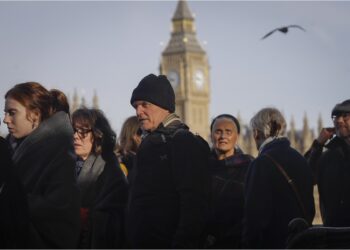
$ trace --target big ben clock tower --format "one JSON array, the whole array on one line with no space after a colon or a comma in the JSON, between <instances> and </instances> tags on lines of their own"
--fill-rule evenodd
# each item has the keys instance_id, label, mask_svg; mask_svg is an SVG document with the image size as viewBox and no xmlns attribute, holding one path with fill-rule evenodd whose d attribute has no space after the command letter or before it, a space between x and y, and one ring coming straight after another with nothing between
<instances>
[{"instance_id":1,"label":"big ben clock tower","mask_svg":"<svg viewBox=\"0 0 350 250\"><path fill-rule=\"evenodd\" d=\"M162 54L160 69L161 74L167 75L174 89L176 97L176 112L190 128L192 132L200 134L204 139L208 140L209 130L209 110L210 92L209 69L208 61L206 53L197 40L195 30L194 19L185 0L180 0L177 5L176 11L172 19L172 29L170 41Z\"/></svg>"}]
</instances>

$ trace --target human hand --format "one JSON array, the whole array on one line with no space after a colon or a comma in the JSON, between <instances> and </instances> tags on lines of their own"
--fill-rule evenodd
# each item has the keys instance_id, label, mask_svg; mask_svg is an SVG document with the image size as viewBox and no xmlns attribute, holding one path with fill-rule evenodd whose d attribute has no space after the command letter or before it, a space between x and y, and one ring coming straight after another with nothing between
<instances>
[{"instance_id":1,"label":"human hand","mask_svg":"<svg viewBox=\"0 0 350 250\"><path fill-rule=\"evenodd\" d=\"M332 138L335 133L335 128L331 127L326 127L328 128L322 128L322 129L317 139L318 142L322 145L324 145L327 141L328 140Z\"/></svg>"}]
</instances>

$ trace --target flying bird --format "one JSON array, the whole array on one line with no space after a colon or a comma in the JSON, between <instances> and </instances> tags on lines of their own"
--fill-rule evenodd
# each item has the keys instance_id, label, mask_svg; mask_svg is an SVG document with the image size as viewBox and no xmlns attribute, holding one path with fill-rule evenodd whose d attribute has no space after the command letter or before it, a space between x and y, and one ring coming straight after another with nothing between
<instances>
[{"instance_id":1,"label":"flying bird","mask_svg":"<svg viewBox=\"0 0 350 250\"><path fill-rule=\"evenodd\" d=\"M289 31L289 28L299 28L300 30L307 31L304 28L298 25L287 25L289 26L285 26L278 28L277 28L271 31L262 37L261 40L265 39L266 38L272 34L276 31L279 31L285 34Z\"/></svg>"}]
</instances>

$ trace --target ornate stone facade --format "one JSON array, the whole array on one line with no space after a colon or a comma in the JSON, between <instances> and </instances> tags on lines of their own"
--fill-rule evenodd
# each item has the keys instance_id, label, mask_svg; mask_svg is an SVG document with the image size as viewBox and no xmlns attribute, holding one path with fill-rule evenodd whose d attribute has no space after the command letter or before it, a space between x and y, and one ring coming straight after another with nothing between
<instances>
[{"instance_id":1,"label":"ornate stone facade","mask_svg":"<svg viewBox=\"0 0 350 250\"><path fill-rule=\"evenodd\" d=\"M177 5L176 10L172 19L172 30L170 40L162 54L160 66L160 74L167 75L174 89L176 97L176 112L190 128L192 132L199 134L204 138L208 140L209 122L210 84L208 59L206 53L196 38L196 31L193 16L189 9L186 1L180 0Z\"/></svg>"}]
</instances>

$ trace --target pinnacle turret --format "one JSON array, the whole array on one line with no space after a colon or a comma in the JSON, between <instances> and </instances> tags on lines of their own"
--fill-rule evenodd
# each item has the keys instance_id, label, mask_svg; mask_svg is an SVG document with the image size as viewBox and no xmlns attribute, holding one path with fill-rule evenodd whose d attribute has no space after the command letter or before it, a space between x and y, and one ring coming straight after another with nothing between
<instances>
[{"instance_id":1,"label":"pinnacle turret","mask_svg":"<svg viewBox=\"0 0 350 250\"><path fill-rule=\"evenodd\" d=\"M177 6L176 10L172 19L172 24L173 30L172 28L171 38L165 50L164 49L163 55L177 53L181 53L186 51L190 52L205 53L205 52L199 43L196 37L195 27L194 22L194 18L188 6L187 1L183 0L179 0Z\"/></svg>"}]
</instances>

